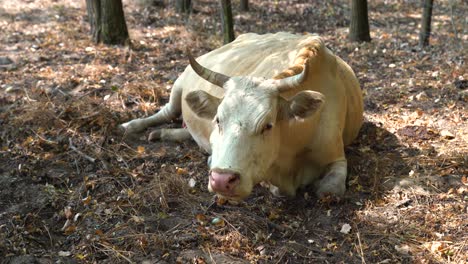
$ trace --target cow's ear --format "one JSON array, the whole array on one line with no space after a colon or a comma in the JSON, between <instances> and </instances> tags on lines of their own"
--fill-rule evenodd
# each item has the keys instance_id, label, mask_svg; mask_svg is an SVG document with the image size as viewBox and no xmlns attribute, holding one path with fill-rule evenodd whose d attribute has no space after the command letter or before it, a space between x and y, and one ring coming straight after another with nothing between
<instances>
[{"instance_id":1,"label":"cow's ear","mask_svg":"<svg viewBox=\"0 0 468 264\"><path fill-rule=\"evenodd\" d=\"M325 98L323 94L318 92L312 91L303 91L298 93L293 97L289 100L287 100L280 98L280 105L279 103L280 110L278 116L280 120L295 118L303 119L308 117L312 115L320 109L325 101Z\"/></svg>"},{"instance_id":2,"label":"cow's ear","mask_svg":"<svg viewBox=\"0 0 468 264\"><path fill-rule=\"evenodd\" d=\"M221 99L214 96L202 90L196 90L198 91L193 91L187 94L185 98L186 101L191 110L200 117L208 119L213 119L217 112L217 109L221 101Z\"/></svg>"}]
</instances>

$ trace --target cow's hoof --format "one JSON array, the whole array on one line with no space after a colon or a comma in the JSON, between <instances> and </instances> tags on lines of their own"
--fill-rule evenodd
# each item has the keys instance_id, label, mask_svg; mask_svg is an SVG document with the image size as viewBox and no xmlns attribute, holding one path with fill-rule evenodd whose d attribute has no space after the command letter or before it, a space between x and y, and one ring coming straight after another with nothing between
<instances>
[{"instance_id":1,"label":"cow's hoof","mask_svg":"<svg viewBox=\"0 0 468 264\"><path fill-rule=\"evenodd\" d=\"M117 127L116 133L117 132L122 135L125 135L127 133L126 129L123 125L123 124L119 125Z\"/></svg>"},{"instance_id":2,"label":"cow's hoof","mask_svg":"<svg viewBox=\"0 0 468 264\"><path fill-rule=\"evenodd\" d=\"M135 119L128 122L122 124L118 126L118 128L122 133L126 135L135 134L143 132L146 128L142 124L143 121L140 119Z\"/></svg>"},{"instance_id":3,"label":"cow's hoof","mask_svg":"<svg viewBox=\"0 0 468 264\"><path fill-rule=\"evenodd\" d=\"M161 139L161 133L162 135L161 129L158 129L153 131L149 134L148 139L148 141L152 142L157 141Z\"/></svg>"},{"instance_id":4,"label":"cow's hoof","mask_svg":"<svg viewBox=\"0 0 468 264\"><path fill-rule=\"evenodd\" d=\"M331 194L337 197L343 197L345 193L346 189L345 183L339 182L332 178L331 180L326 178L325 178L320 181L320 182L316 191L316 195L320 198L322 198Z\"/></svg>"}]
</instances>

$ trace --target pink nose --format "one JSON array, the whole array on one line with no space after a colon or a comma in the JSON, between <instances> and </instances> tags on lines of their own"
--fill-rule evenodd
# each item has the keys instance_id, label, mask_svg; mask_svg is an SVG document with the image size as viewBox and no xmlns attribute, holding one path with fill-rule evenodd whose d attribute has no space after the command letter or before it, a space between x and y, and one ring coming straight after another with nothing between
<instances>
[{"instance_id":1,"label":"pink nose","mask_svg":"<svg viewBox=\"0 0 468 264\"><path fill-rule=\"evenodd\" d=\"M236 186L240 183L240 175L237 173L222 171L213 170L211 173L210 178L210 185L213 191L220 193L230 195L228 194L233 194L233 191Z\"/></svg>"}]
</instances>

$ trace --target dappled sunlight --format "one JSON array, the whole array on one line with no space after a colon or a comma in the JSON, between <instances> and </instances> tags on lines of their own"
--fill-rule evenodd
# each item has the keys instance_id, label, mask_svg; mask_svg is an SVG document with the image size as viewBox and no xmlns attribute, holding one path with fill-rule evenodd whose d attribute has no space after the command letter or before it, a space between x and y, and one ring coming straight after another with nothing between
<instances>
[{"instance_id":1,"label":"dappled sunlight","mask_svg":"<svg viewBox=\"0 0 468 264\"><path fill-rule=\"evenodd\" d=\"M352 43L348 41L349 1L270 1L250 0L250 12L241 13L233 0L236 37L247 32L263 33L285 31L301 34L318 32L328 48L350 65L356 74L364 94L365 122L357 140L346 148L348 167L347 191L342 199L316 198L312 187L301 188L295 197L275 197L265 183L256 185L245 201L233 203L217 198L207 190L208 176L207 155L193 142L147 142L149 130L125 139L117 125L133 119L152 115L167 103L175 82L188 65L187 48L197 57L222 46L218 1L193 1L195 11L188 16L178 14L170 3L164 7L140 5L141 1L123 0L132 46L95 45L91 40L85 1L20 0L12 1L0 0L0 57L13 61L0 68L0 255L9 261L38 262L77 262L258 263L409 263L413 262L462 263L467 259L467 181L468 132L466 52L464 48L466 6L462 0L435 1L430 47L422 49L417 46L422 9L419 1L369 1L371 43ZM254 55L266 58L260 67L249 51L227 52L216 61L198 61L212 70L225 69L224 73L271 78L291 66L288 62L272 64L278 57L260 44ZM274 116L259 114L268 112L268 102L241 94L242 98L224 102L229 110L224 115L238 123L252 120L252 130ZM295 48L277 42L290 62L297 54ZM187 125L178 118L158 128L180 128ZM288 135L288 140L302 139L302 130ZM225 91L200 81L221 97ZM220 66L224 60L236 62L228 68ZM449 5L454 2L453 15Z\"/></svg>"}]
</instances>

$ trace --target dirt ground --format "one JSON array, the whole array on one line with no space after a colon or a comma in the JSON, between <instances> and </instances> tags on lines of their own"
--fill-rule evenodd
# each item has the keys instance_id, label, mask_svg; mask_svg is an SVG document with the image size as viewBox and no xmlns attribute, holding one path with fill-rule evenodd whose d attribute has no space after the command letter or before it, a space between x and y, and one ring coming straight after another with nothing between
<instances>
[{"instance_id":1,"label":"dirt ground","mask_svg":"<svg viewBox=\"0 0 468 264\"><path fill-rule=\"evenodd\" d=\"M365 96L365 123L358 139L346 149L349 162L348 190L344 199L316 199L308 189L302 190L296 198L277 198L260 185L247 200L237 205L219 203L207 189L207 157L194 142L174 143L148 143L145 139L149 132L137 139L125 140L116 131L117 125L134 118L151 115L166 103L172 84L188 63L185 51L187 46L198 56L222 45L217 1L193 1L195 12L188 17L176 14L171 6L142 6L136 1L123 1L133 48L92 44L90 38L84 1L59 0L0 0L0 170L0 263L344 263L468 263L468 257L468 157L468 97L466 1L435 1L431 46L422 50L417 44L421 11L420 1L368 1L372 42L359 44L347 41L349 1L269 1L251 0L251 11L239 13L238 1L234 1L235 33L288 31L297 33L314 32L321 35L329 48L351 65L360 80ZM180 121L168 126L181 126Z\"/></svg>"}]
</instances>

